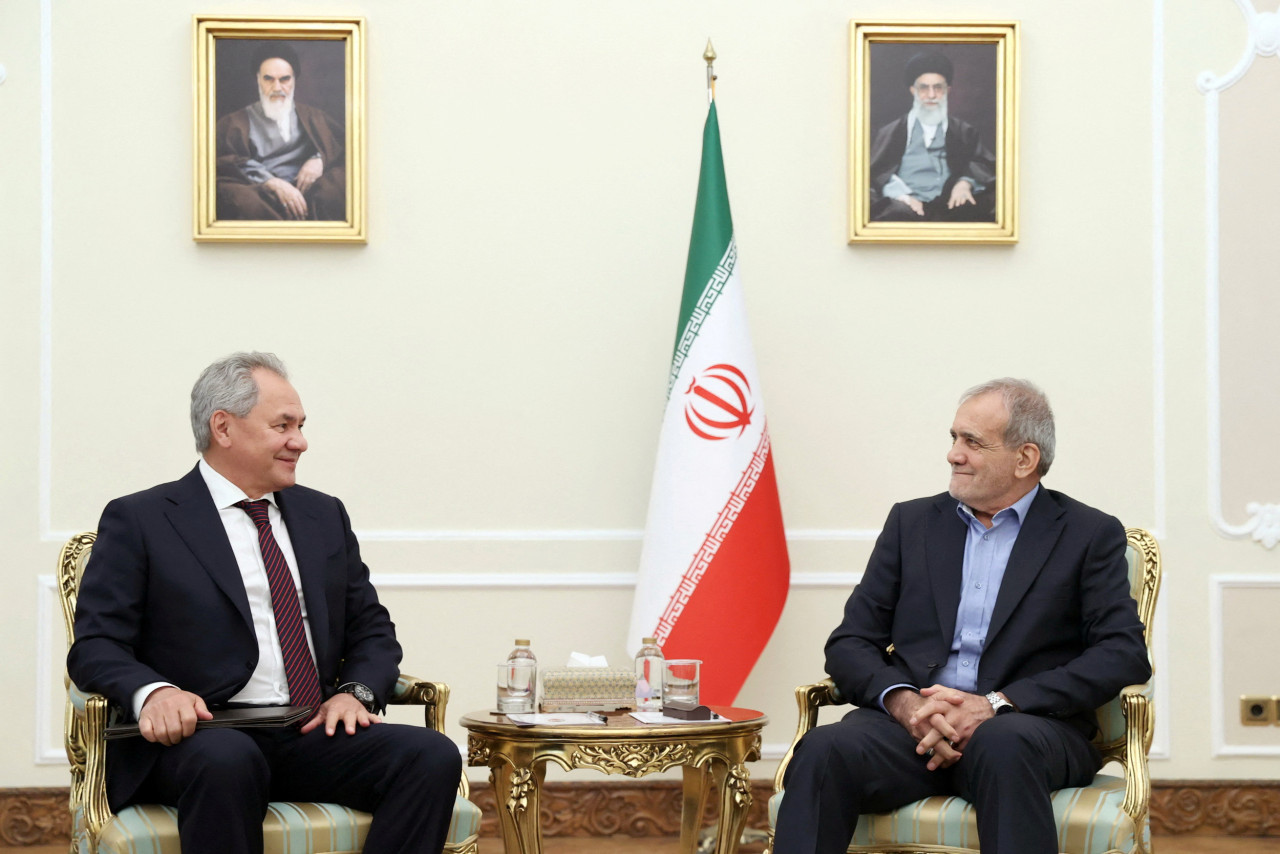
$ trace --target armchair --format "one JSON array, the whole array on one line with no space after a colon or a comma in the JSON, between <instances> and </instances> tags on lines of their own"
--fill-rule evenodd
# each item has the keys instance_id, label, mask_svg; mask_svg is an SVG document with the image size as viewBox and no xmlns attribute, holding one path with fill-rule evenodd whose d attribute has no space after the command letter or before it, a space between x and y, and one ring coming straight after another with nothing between
<instances>
[{"instance_id":1,"label":"armchair","mask_svg":"<svg viewBox=\"0 0 1280 854\"><path fill-rule=\"evenodd\" d=\"M1060 850L1069 854L1150 854L1149 783L1148 755L1155 725L1151 683L1126 687L1118 697L1098 709L1100 731L1094 740L1105 761L1120 763L1124 777L1098 774L1090 786L1058 790L1052 797ZM936 797L916 801L890 813L862 815L847 852L951 852L969 854L978 851L977 824L972 806L959 797ZM1126 528L1131 591L1137 603L1149 657L1152 649L1151 629L1161 578L1160 552L1156 540L1144 529ZM800 738L817 724L819 707L847 704L830 678L794 689L800 717L797 732L775 776L775 793L769 802L769 853L773 850L773 829L784 792L783 781L786 767Z\"/></svg>"},{"instance_id":2,"label":"armchair","mask_svg":"<svg viewBox=\"0 0 1280 854\"><path fill-rule=\"evenodd\" d=\"M106 696L82 692L66 679L68 695L64 725L65 748L71 767L70 806L72 827L70 854L134 854L141 851L176 854L180 851L175 808L158 805L133 805L114 815L107 804L105 781L105 730L112 712ZM361 851L372 818L369 814L335 804L286 802L271 802L263 827L267 854L335 854ZM57 571L59 594L69 645L74 637L74 616L80 580L97 533L87 532L72 537L61 550ZM444 683L425 681L401 674L389 703L424 706L425 725L442 732L450 688ZM452 854L477 854L481 810L469 801L466 775L461 777L445 852Z\"/></svg>"}]
</instances>

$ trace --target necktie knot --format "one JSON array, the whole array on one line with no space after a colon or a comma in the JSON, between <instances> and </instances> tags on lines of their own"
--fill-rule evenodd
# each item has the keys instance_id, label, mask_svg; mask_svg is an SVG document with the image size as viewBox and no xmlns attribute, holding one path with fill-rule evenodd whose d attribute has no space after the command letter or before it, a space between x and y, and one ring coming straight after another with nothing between
<instances>
[{"instance_id":1,"label":"necktie knot","mask_svg":"<svg viewBox=\"0 0 1280 854\"><path fill-rule=\"evenodd\" d=\"M260 525L269 521L267 506L269 502L265 499L253 500L246 499L236 503L236 505L245 511L255 523Z\"/></svg>"}]
</instances>

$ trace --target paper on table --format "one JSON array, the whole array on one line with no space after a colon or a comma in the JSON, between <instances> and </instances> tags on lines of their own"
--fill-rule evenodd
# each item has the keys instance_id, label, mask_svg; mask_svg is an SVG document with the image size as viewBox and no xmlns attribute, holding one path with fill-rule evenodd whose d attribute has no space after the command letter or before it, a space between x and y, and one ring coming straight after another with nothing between
<instances>
[{"instance_id":1,"label":"paper on table","mask_svg":"<svg viewBox=\"0 0 1280 854\"><path fill-rule=\"evenodd\" d=\"M630 716L642 723L649 724L682 724L705 723L707 721L689 720L665 716L662 712L631 712ZM711 721L727 722L731 720L713 711Z\"/></svg>"},{"instance_id":2,"label":"paper on table","mask_svg":"<svg viewBox=\"0 0 1280 854\"><path fill-rule=\"evenodd\" d=\"M544 713L522 714L507 714L507 719L520 726L566 726L589 725L604 725L607 721L601 714L589 713Z\"/></svg>"}]
</instances>

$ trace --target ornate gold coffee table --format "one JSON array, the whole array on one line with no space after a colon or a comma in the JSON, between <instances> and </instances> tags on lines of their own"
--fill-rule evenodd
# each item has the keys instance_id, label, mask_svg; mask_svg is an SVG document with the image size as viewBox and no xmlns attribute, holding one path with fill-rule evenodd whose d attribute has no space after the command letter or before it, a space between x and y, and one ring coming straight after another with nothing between
<instances>
[{"instance_id":1,"label":"ornate gold coffee table","mask_svg":"<svg viewBox=\"0 0 1280 854\"><path fill-rule=\"evenodd\" d=\"M468 730L468 765L489 767L507 854L541 854L540 792L549 760L568 770L588 767L605 773L639 777L679 766L683 767L683 797L680 851L694 854L704 801L713 789L720 802L720 817L715 850L719 854L736 853L752 799L749 775L744 763L760 759L761 730L769 720L759 711L729 707L712 707L729 720L665 725L642 725L625 713L610 713L604 725L572 727L520 727L488 711L471 713L461 718L461 725Z\"/></svg>"}]
</instances>

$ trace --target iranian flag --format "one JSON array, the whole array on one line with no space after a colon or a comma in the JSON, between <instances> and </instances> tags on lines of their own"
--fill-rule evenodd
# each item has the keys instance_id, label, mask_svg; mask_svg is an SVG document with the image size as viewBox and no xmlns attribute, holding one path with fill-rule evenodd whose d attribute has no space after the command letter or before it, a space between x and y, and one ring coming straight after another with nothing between
<instances>
[{"instance_id":1,"label":"iranian flag","mask_svg":"<svg viewBox=\"0 0 1280 854\"><path fill-rule=\"evenodd\" d=\"M789 563L763 400L750 337L726 185L716 108L713 100L705 124L699 184L692 233L629 636L633 653L644 636L656 636L666 658L701 658L701 703L732 704L778 622L789 587Z\"/></svg>"}]
</instances>

